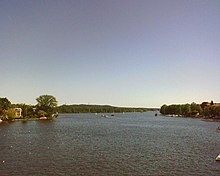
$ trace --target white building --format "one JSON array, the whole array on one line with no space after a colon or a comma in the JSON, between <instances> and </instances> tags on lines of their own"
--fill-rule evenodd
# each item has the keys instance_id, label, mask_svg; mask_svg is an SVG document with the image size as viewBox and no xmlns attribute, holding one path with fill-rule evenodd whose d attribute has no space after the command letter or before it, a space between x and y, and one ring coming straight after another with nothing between
<instances>
[{"instance_id":1,"label":"white building","mask_svg":"<svg viewBox=\"0 0 220 176\"><path fill-rule=\"evenodd\" d=\"M15 114L15 118L21 118L22 117L22 113L21 115L22 112L22 109L20 108L14 108Z\"/></svg>"}]
</instances>

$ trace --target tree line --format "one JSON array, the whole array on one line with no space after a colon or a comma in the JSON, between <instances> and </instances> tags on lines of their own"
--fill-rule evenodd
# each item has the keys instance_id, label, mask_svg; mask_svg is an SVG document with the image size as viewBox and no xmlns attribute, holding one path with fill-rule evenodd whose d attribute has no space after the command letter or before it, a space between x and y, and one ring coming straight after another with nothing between
<instances>
[{"instance_id":1,"label":"tree line","mask_svg":"<svg viewBox=\"0 0 220 176\"><path fill-rule=\"evenodd\" d=\"M45 117L48 119L54 118L57 111L57 101L55 97L51 95L42 95L37 98L36 97L37 104L35 105L17 104L13 104L6 98L0 98L0 119L4 121L11 121L17 118L21 118L26 119L36 118ZM21 108L22 115L21 117L17 117L16 114L15 108Z\"/></svg>"},{"instance_id":2,"label":"tree line","mask_svg":"<svg viewBox=\"0 0 220 176\"><path fill-rule=\"evenodd\" d=\"M121 107L117 107L106 105L88 105L82 104L80 105L62 105L57 108L58 112L61 113L114 113L131 112L145 112L149 109L145 108L133 108Z\"/></svg>"},{"instance_id":3,"label":"tree line","mask_svg":"<svg viewBox=\"0 0 220 176\"><path fill-rule=\"evenodd\" d=\"M117 107L106 105L82 105L84 104L78 105L64 105L58 106L57 103L58 103L55 97L51 95L42 95L36 98L37 103L36 105L18 104L13 104L6 98L0 98L0 119L5 121L9 121L13 120L17 118L27 119L31 119L45 117L49 119L56 117L58 113L112 113L133 112L145 112L149 109L145 108L133 108L121 107ZM20 117L16 117L15 107L16 108L21 108L22 110L22 116Z\"/></svg>"},{"instance_id":4,"label":"tree line","mask_svg":"<svg viewBox=\"0 0 220 176\"><path fill-rule=\"evenodd\" d=\"M214 118L219 118L220 116L220 105L218 104L214 104L212 100L209 104L209 102L204 102L201 104L197 104L193 102L194 103L188 104L179 104L165 105L167 104L162 105L160 109L160 113L164 115L174 115L188 117L195 117Z\"/></svg>"}]
</instances>

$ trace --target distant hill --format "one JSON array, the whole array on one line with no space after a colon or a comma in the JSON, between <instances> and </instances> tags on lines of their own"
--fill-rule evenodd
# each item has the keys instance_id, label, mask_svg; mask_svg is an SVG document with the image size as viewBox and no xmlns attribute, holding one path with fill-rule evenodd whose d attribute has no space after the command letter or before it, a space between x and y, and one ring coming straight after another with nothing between
<instances>
[{"instance_id":1,"label":"distant hill","mask_svg":"<svg viewBox=\"0 0 220 176\"><path fill-rule=\"evenodd\" d=\"M114 113L131 112L145 112L151 110L159 110L155 108L140 108L122 107L116 107L108 105L89 105L81 104L79 105L62 105L58 107L58 112L61 113Z\"/></svg>"}]
</instances>

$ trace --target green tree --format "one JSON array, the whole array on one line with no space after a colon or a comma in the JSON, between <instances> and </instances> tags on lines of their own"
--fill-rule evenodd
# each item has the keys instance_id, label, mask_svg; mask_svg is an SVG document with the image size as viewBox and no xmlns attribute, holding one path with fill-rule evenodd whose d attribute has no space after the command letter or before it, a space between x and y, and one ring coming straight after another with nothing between
<instances>
[{"instance_id":1,"label":"green tree","mask_svg":"<svg viewBox=\"0 0 220 176\"><path fill-rule=\"evenodd\" d=\"M165 104L161 106L163 107L160 108L160 113L164 115L167 114L166 110L167 112L167 107L169 107Z\"/></svg>"},{"instance_id":2,"label":"green tree","mask_svg":"<svg viewBox=\"0 0 220 176\"><path fill-rule=\"evenodd\" d=\"M38 116L41 117L45 117L47 114L45 111L41 110L38 111Z\"/></svg>"},{"instance_id":3,"label":"green tree","mask_svg":"<svg viewBox=\"0 0 220 176\"><path fill-rule=\"evenodd\" d=\"M1 118L0 119L6 121L10 121L14 119L15 117L15 111L12 109L7 109L9 110L4 110L2 114L0 116Z\"/></svg>"},{"instance_id":4,"label":"green tree","mask_svg":"<svg viewBox=\"0 0 220 176\"><path fill-rule=\"evenodd\" d=\"M45 112L48 117L52 117L52 116L56 111L57 105L57 101L55 97L51 95L42 95L40 96L36 99L38 103L37 102L37 106L36 104L37 111L41 111L40 110Z\"/></svg>"},{"instance_id":5,"label":"green tree","mask_svg":"<svg viewBox=\"0 0 220 176\"><path fill-rule=\"evenodd\" d=\"M211 118L215 118L215 117L219 116L219 112L220 108L216 106L210 106L209 109L209 115Z\"/></svg>"},{"instance_id":6,"label":"green tree","mask_svg":"<svg viewBox=\"0 0 220 176\"><path fill-rule=\"evenodd\" d=\"M203 115L208 118L210 115L210 111L208 106L206 106L203 111Z\"/></svg>"},{"instance_id":7,"label":"green tree","mask_svg":"<svg viewBox=\"0 0 220 176\"><path fill-rule=\"evenodd\" d=\"M216 109L216 116L220 117L220 106L217 106Z\"/></svg>"},{"instance_id":8,"label":"green tree","mask_svg":"<svg viewBox=\"0 0 220 176\"><path fill-rule=\"evenodd\" d=\"M176 105L176 114L178 115L182 115L182 110L181 105Z\"/></svg>"},{"instance_id":9,"label":"green tree","mask_svg":"<svg viewBox=\"0 0 220 176\"><path fill-rule=\"evenodd\" d=\"M198 113L201 114L202 113L202 109L200 105L193 102L192 104L191 102L191 113L194 114Z\"/></svg>"},{"instance_id":10,"label":"green tree","mask_svg":"<svg viewBox=\"0 0 220 176\"><path fill-rule=\"evenodd\" d=\"M11 104L11 102L6 98L0 98L0 109L2 110L6 110L10 108Z\"/></svg>"},{"instance_id":11,"label":"green tree","mask_svg":"<svg viewBox=\"0 0 220 176\"><path fill-rule=\"evenodd\" d=\"M191 112L191 108L190 104L186 104L182 105L181 111L182 109L182 113L184 116L188 116Z\"/></svg>"},{"instance_id":12,"label":"green tree","mask_svg":"<svg viewBox=\"0 0 220 176\"><path fill-rule=\"evenodd\" d=\"M6 112L6 116L8 120L11 120L15 118L15 111L12 109L8 109Z\"/></svg>"}]
</instances>

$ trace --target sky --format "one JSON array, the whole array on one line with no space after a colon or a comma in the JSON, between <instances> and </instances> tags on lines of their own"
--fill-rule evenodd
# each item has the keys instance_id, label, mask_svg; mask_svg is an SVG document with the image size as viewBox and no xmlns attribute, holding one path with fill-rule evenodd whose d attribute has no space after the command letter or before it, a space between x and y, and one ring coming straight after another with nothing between
<instances>
[{"instance_id":1,"label":"sky","mask_svg":"<svg viewBox=\"0 0 220 176\"><path fill-rule=\"evenodd\" d=\"M142 107L159 107L164 104L177 104L208 101L220 102L220 0L103 0L0 0L0 97L6 97L13 103L37 104L36 98L41 95L47 94L55 96L59 104L105 104L117 106Z\"/></svg>"}]
</instances>

